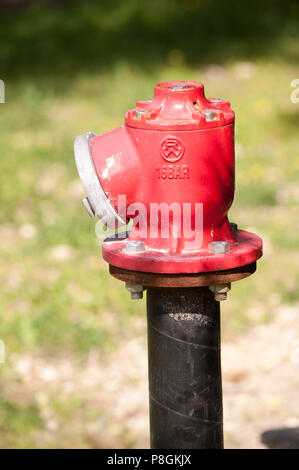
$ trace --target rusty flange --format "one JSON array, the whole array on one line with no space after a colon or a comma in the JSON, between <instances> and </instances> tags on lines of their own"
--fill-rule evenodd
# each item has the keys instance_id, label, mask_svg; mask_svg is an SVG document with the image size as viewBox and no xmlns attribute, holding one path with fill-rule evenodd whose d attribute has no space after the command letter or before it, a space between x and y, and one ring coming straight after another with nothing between
<instances>
[{"instance_id":1,"label":"rusty flange","mask_svg":"<svg viewBox=\"0 0 299 470\"><path fill-rule=\"evenodd\" d=\"M250 264L227 270L206 272L186 274L168 274L150 273L123 269L110 264L109 267L110 274L119 280L129 283L138 284L147 287L196 287L205 286L226 284L240 280L249 276L255 272L256 268L256 261Z\"/></svg>"}]
</instances>

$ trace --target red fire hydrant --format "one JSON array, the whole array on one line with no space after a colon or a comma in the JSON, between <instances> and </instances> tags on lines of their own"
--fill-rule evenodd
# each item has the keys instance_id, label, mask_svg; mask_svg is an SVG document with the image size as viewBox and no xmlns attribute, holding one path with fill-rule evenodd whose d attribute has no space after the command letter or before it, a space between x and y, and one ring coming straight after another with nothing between
<instances>
[{"instance_id":1,"label":"red fire hydrant","mask_svg":"<svg viewBox=\"0 0 299 470\"><path fill-rule=\"evenodd\" d=\"M102 135L90 133L78 137L75 142L75 159L81 179L87 195L83 202L90 216L98 215L108 228L117 229L133 218L133 226L130 233L117 233L103 242L103 256L110 266L110 274L125 282L133 298L142 298L143 289L147 289L151 431L152 446L158 448L222 447L222 407L220 363L219 300L225 299L231 283L252 274L256 267L256 261L262 254L262 241L257 235L238 229L237 224L228 222L227 214L234 198L234 115L229 102L217 98L206 99L202 83L170 81L156 85L153 100L138 101L135 108L126 114L125 125Z\"/></svg>"}]
</instances>

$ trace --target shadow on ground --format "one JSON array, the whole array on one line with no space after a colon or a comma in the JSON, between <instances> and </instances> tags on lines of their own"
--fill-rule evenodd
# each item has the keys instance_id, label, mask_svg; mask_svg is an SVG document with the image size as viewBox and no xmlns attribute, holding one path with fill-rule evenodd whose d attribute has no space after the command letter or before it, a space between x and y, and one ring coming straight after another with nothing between
<instances>
[{"instance_id":1,"label":"shadow on ground","mask_svg":"<svg viewBox=\"0 0 299 470\"><path fill-rule=\"evenodd\" d=\"M271 449L299 449L299 427L295 428L285 428L269 430L262 433L261 438L262 443Z\"/></svg>"}]
</instances>

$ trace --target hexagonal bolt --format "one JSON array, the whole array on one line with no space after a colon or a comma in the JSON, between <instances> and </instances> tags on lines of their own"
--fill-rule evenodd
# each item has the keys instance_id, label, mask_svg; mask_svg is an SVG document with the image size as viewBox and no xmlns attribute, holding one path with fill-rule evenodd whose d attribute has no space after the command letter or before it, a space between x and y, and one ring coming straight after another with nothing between
<instances>
[{"instance_id":1,"label":"hexagonal bolt","mask_svg":"<svg viewBox=\"0 0 299 470\"><path fill-rule=\"evenodd\" d=\"M209 251L214 253L217 254L224 254L230 251L230 246L229 242L223 241L216 241L209 243Z\"/></svg>"},{"instance_id":2,"label":"hexagonal bolt","mask_svg":"<svg viewBox=\"0 0 299 470\"><path fill-rule=\"evenodd\" d=\"M175 84L171 86L172 91L173 90L180 89L185 89L187 88L186 84Z\"/></svg>"},{"instance_id":3,"label":"hexagonal bolt","mask_svg":"<svg viewBox=\"0 0 299 470\"><path fill-rule=\"evenodd\" d=\"M213 98L209 100L212 102L216 102L214 103L221 102L224 100L220 98Z\"/></svg>"},{"instance_id":4,"label":"hexagonal bolt","mask_svg":"<svg viewBox=\"0 0 299 470\"><path fill-rule=\"evenodd\" d=\"M131 299L134 300L138 300L143 298L143 292L131 292Z\"/></svg>"},{"instance_id":5,"label":"hexagonal bolt","mask_svg":"<svg viewBox=\"0 0 299 470\"><path fill-rule=\"evenodd\" d=\"M129 282L126 282L125 286L126 290L127 290L130 292L132 301L133 300L142 299L143 297L143 290L144 290L143 286Z\"/></svg>"},{"instance_id":6,"label":"hexagonal bolt","mask_svg":"<svg viewBox=\"0 0 299 470\"><path fill-rule=\"evenodd\" d=\"M221 285L213 285L209 286L210 291L214 293L214 297L216 301L222 301L227 299L227 294L231 288L231 284L229 283Z\"/></svg>"},{"instance_id":7,"label":"hexagonal bolt","mask_svg":"<svg viewBox=\"0 0 299 470\"><path fill-rule=\"evenodd\" d=\"M213 120L215 116L215 115L214 111L207 109L209 110L204 110L203 113L205 116L205 120L208 121L213 121Z\"/></svg>"},{"instance_id":8,"label":"hexagonal bolt","mask_svg":"<svg viewBox=\"0 0 299 470\"><path fill-rule=\"evenodd\" d=\"M135 254L140 253L145 251L145 245L143 241L134 240L130 240L126 242L125 249L126 253L133 254Z\"/></svg>"},{"instance_id":9,"label":"hexagonal bolt","mask_svg":"<svg viewBox=\"0 0 299 470\"><path fill-rule=\"evenodd\" d=\"M137 119L141 119L141 117L147 113L148 113L148 110L144 110L136 109L136 117Z\"/></svg>"},{"instance_id":10,"label":"hexagonal bolt","mask_svg":"<svg viewBox=\"0 0 299 470\"><path fill-rule=\"evenodd\" d=\"M237 223L231 222L229 222L230 228L232 232L233 233L237 232L238 228L238 227Z\"/></svg>"},{"instance_id":11,"label":"hexagonal bolt","mask_svg":"<svg viewBox=\"0 0 299 470\"><path fill-rule=\"evenodd\" d=\"M88 198L89 197L87 197L82 200L82 203L87 212L90 217L94 217L95 216L95 212Z\"/></svg>"}]
</instances>

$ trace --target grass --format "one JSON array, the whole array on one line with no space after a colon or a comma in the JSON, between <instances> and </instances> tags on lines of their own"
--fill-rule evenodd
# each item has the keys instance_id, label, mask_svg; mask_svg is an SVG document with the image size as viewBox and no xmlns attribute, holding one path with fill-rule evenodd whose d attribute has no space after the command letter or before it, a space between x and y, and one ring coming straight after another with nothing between
<instances>
[{"instance_id":1,"label":"grass","mask_svg":"<svg viewBox=\"0 0 299 470\"><path fill-rule=\"evenodd\" d=\"M100 133L120 125L126 110L134 106L136 100L151 97L155 82L171 79L187 79L205 82L207 96L219 96L230 100L236 113L236 197L229 217L244 228L250 228L265 239L265 254L255 275L233 286L229 300L223 307L223 329L226 340L254 323L271 321L271 311L277 304L298 302L298 188L299 165L298 138L299 106L290 102L291 80L298 77L299 8L296 1L252 2L247 5L234 1L163 1L141 2L129 0L125 2L72 2L61 8L35 6L27 9L1 12L0 78L6 83L6 103L0 105L0 137L1 151L0 276L2 288L0 294L0 338L5 341L8 357L30 353L47 357L70 355L83 363L90 350L112 350L127 330L133 329L136 318L144 316L145 302L131 302L123 286L109 276L107 266L101 259L100 248L94 232L94 222L89 220L79 202L83 195L74 164L72 145L76 135L91 130ZM0 447L35 447L34 432L45 427L34 397L22 406L1 397L0 428ZM66 405L58 400L49 405L65 423L74 409L83 407L79 398ZM5 394L10 377L9 358L6 366L1 366L0 386ZM56 446L52 436L44 445ZM75 445L67 436L65 445Z\"/></svg>"}]
</instances>

